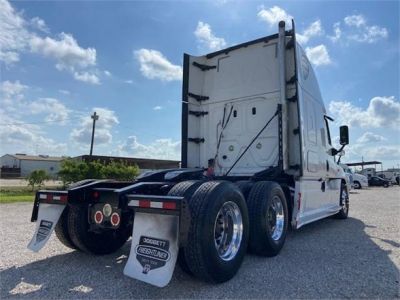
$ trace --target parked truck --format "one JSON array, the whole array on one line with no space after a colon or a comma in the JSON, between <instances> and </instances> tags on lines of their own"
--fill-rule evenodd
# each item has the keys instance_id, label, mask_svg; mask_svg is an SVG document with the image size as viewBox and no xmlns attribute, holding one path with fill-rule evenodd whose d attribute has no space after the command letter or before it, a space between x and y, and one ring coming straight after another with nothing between
<instances>
[{"instance_id":1,"label":"parked truck","mask_svg":"<svg viewBox=\"0 0 400 300\"><path fill-rule=\"evenodd\" d=\"M392 184L399 184L399 176L400 174L398 172L390 171L378 171L377 173L376 171L376 176L378 176L385 179L389 180Z\"/></svg>"},{"instance_id":2,"label":"parked truck","mask_svg":"<svg viewBox=\"0 0 400 300\"><path fill-rule=\"evenodd\" d=\"M125 275L161 287L168 285L177 261L184 270L202 280L217 283L228 281L237 273L247 250L262 256L276 256L283 247L289 226L297 229L309 223L332 215L344 220L348 216L349 200L344 171L334 159L349 141L348 126L340 126L340 150L332 147L329 123L333 119L327 115L314 71L304 51L296 41L294 22L291 30L286 30L282 20L278 33L202 56L184 54L183 67L182 114L182 168L150 172L141 175L133 182L120 182L109 180L88 180L77 183L63 191L37 191L31 220L36 223L36 230L28 247L36 252L44 246L53 230L61 242L68 247L96 255L111 253L117 250L132 236L130 255L124 270Z\"/></svg>"},{"instance_id":3,"label":"parked truck","mask_svg":"<svg viewBox=\"0 0 400 300\"><path fill-rule=\"evenodd\" d=\"M345 164L340 164L340 166L344 169L345 173L352 176L352 185L354 188L355 189L360 189L368 187L368 178L365 176L361 174L355 173L350 169L350 167Z\"/></svg>"}]
</instances>

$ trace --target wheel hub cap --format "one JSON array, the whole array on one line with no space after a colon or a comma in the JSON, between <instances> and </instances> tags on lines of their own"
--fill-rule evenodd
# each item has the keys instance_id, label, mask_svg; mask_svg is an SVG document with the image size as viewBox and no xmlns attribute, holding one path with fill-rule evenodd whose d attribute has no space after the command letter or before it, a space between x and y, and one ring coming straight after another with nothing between
<instances>
[{"instance_id":1,"label":"wheel hub cap","mask_svg":"<svg viewBox=\"0 0 400 300\"><path fill-rule=\"evenodd\" d=\"M283 205L281 199L277 196L276 196L271 199L271 201L267 211L267 227L269 228L270 232L271 238L276 241L280 239L282 235L284 227L284 212Z\"/></svg>"},{"instance_id":2,"label":"wheel hub cap","mask_svg":"<svg viewBox=\"0 0 400 300\"><path fill-rule=\"evenodd\" d=\"M226 261L232 260L236 255L239 249L241 242L243 234L243 225L241 212L237 204L230 201L223 204L217 215L215 222L214 229L214 241L216 249L220 258Z\"/></svg>"}]
</instances>

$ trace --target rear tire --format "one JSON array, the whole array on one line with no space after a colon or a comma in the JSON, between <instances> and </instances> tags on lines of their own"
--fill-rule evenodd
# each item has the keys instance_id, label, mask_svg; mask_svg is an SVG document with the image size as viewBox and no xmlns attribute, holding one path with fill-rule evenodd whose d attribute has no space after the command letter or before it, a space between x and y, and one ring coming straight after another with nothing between
<instances>
[{"instance_id":1,"label":"rear tire","mask_svg":"<svg viewBox=\"0 0 400 300\"><path fill-rule=\"evenodd\" d=\"M338 219L346 219L348 218L349 206L349 198L347 188L345 184L343 183L341 184L340 199L340 203L342 207L341 210L334 216Z\"/></svg>"},{"instance_id":2,"label":"rear tire","mask_svg":"<svg viewBox=\"0 0 400 300\"><path fill-rule=\"evenodd\" d=\"M189 204L192 196L197 189L203 182L204 181L194 180L190 180L192 181L187 181L181 182L177 184L169 191L168 196L174 196L185 197ZM188 266L188 264L185 257L184 250L185 252L184 246L179 249L177 261L182 270L187 273L191 275L193 275Z\"/></svg>"},{"instance_id":3,"label":"rear tire","mask_svg":"<svg viewBox=\"0 0 400 300\"><path fill-rule=\"evenodd\" d=\"M362 188L361 184L357 181L354 181L353 186L354 184L354 189L361 189Z\"/></svg>"},{"instance_id":4,"label":"rear tire","mask_svg":"<svg viewBox=\"0 0 400 300\"><path fill-rule=\"evenodd\" d=\"M68 205L67 205L59 219L55 228L55 233L60 242L65 246L72 249L77 249L77 248L71 239L68 230L68 219L69 209Z\"/></svg>"},{"instance_id":5,"label":"rear tire","mask_svg":"<svg viewBox=\"0 0 400 300\"><path fill-rule=\"evenodd\" d=\"M254 184L247 200L249 212L250 224L250 234L249 247L250 251L256 254L269 257L277 255L283 247L287 233L288 223L288 210L285 195L282 189L278 183L267 181L261 181Z\"/></svg>"},{"instance_id":6,"label":"rear tire","mask_svg":"<svg viewBox=\"0 0 400 300\"><path fill-rule=\"evenodd\" d=\"M77 248L84 252L91 254L100 255L109 254L114 252L124 245L130 235L131 228L121 221L121 223L119 228L115 230L111 229L103 230L100 232L89 231L88 214L88 205L71 205L68 216L68 230L71 240Z\"/></svg>"},{"instance_id":7,"label":"rear tire","mask_svg":"<svg viewBox=\"0 0 400 300\"><path fill-rule=\"evenodd\" d=\"M188 266L192 273L198 278L208 282L219 283L230 280L237 272L241 265L245 254L248 241L248 215L246 203L240 190L233 183L222 181L210 181L202 184L193 195L189 204L191 215L191 221L188 238L188 242L184 252Z\"/></svg>"}]
</instances>

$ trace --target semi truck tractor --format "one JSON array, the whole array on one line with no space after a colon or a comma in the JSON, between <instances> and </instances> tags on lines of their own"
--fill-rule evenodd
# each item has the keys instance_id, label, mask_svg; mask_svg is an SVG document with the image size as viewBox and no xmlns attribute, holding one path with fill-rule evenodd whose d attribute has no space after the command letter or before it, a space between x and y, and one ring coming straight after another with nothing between
<instances>
[{"instance_id":1,"label":"semi truck tractor","mask_svg":"<svg viewBox=\"0 0 400 300\"><path fill-rule=\"evenodd\" d=\"M335 160L349 142L348 126L340 126L340 149L333 148L329 124L333 119L327 115L314 71L304 51L296 41L294 21L289 30L281 20L278 33L234 46L202 56L184 54L183 61L181 168L146 172L132 182L90 179L76 183L62 191L39 190L36 195L31 220L37 225L28 247L37 252L45 245L53 231L61 242L67 247L95 255L112 253L121 247L131 238L130 254L124 269L125 275L159 287L167 286L177 263L189 274L207 282L220 283L229 280L238 272L247 251L266 257L275 256L281 251L289 228L297 229L311 222L330 216L346 220L349 209L349 200L344 169Z\"/></svg>"}]
</instances>

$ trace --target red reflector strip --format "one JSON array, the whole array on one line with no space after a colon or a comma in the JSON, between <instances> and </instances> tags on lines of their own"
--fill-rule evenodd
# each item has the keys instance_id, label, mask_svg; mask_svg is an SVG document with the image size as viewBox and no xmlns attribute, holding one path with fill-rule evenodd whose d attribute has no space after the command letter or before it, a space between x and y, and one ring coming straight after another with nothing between
<instances>
[{"instance_id":1,"label":"red reflector strip","mask_svg":"<svg viewBox=\"0 0 400 300\"><path fill-rule=\"evenodd\" d=\"M162 209L173 210L177 209L177 205L176 202L163 202L159 201L141 200L131 200L128 205L130 206L142 208L149 208Z\"/></svg>"},{"instance_id":2,"label":"red reflector strip","mask_svg":"<svg viewBox=\"0 0 400 300\"><path fill-rule=\"evenodd\" d=\"M172 210L176 209L176 203L174 202L163 202L163 209L172 209Z\"/></svg>"},{"instance_id":3,"label":"red reflector strip","mask_svg":"<svg viewBox=\"0 0 400 300\"><path fill-rule=\"evenodd\" d=\"M144 208L150 208L151 206L151 201L147 200L139 200L139 207Z\"/></svg>"},{"instance_id":4,"label":"red reflector strip","mask_svg":"<svg viewBox=\"0 0 400 300\"><path fill-rule=\"evenodd\" d=\"M45 201L43 202L52 203L50 202L57 203L67 203L67 195L62 195L44 194L39 194L39 199Z\"/></svg>"}]
</instances>

